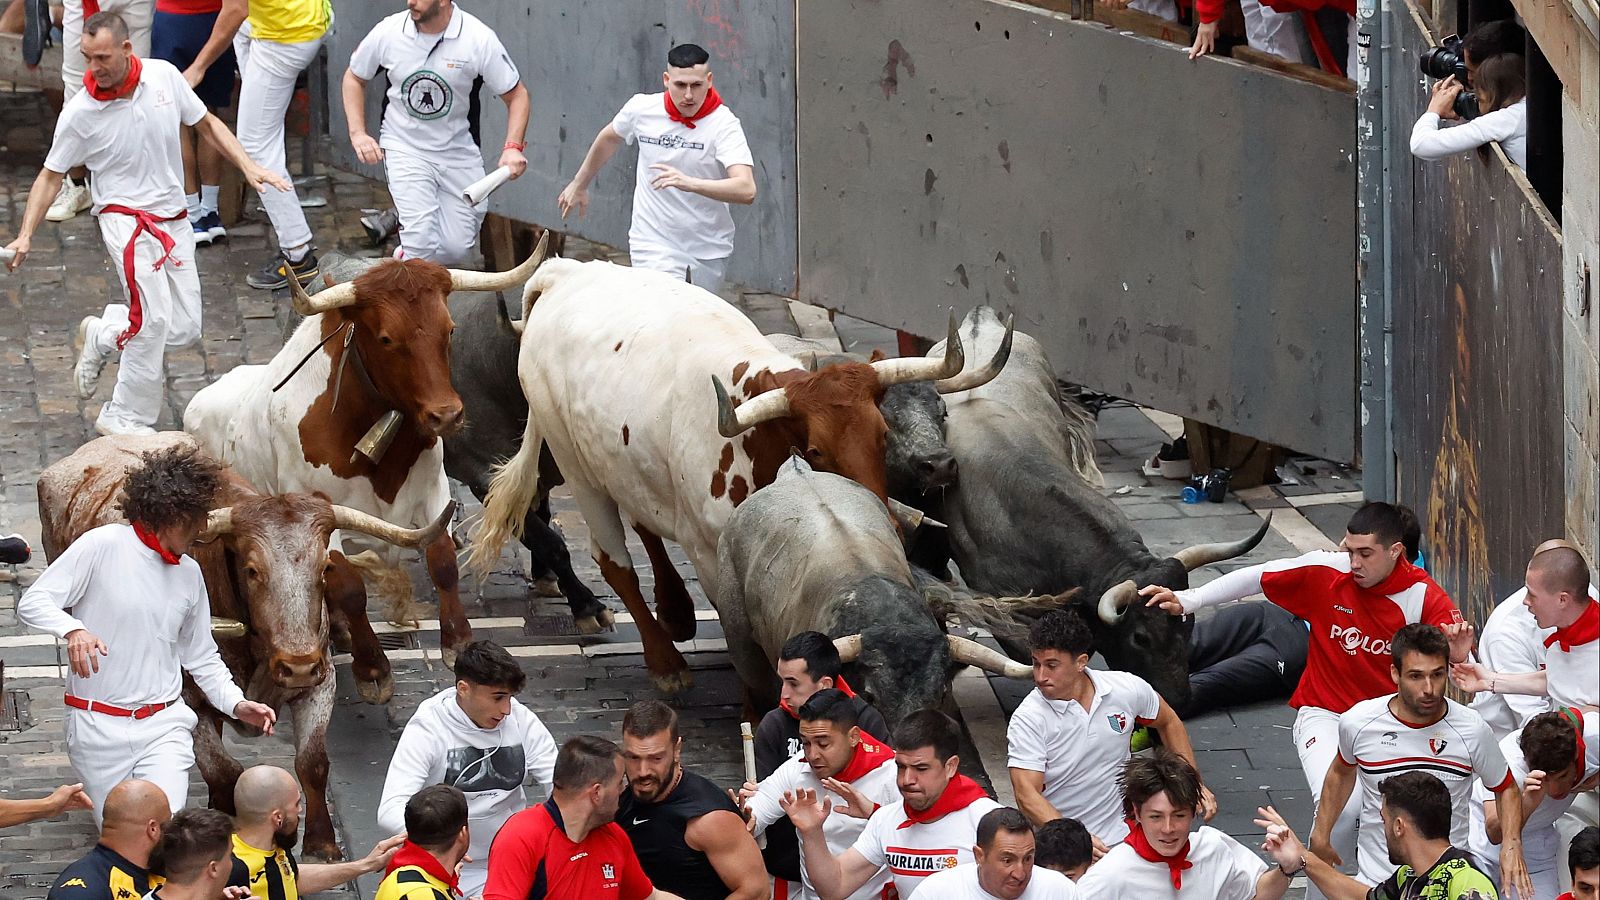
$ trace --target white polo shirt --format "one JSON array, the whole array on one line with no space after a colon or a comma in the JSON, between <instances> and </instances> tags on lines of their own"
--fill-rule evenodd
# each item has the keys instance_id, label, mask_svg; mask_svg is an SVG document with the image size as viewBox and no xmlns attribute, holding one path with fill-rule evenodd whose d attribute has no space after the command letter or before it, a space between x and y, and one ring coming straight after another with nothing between
<instances>
[{"instance_id":1,"label":"white polo shirt","mask_svg":"<svg viewBox=\"0 0 1600 900\"><path fill-rule=\"evenodd\" d=\"M917 890L916 900L1000 900L980 886L977 863L970 863L936 873L926 878ZM1074 900L1078 895L1075 884L1063 874L1043 867L1035 867L1027 885L1017 900Z\"/></svg>"},{"instance_id":2,"label":"white polo shirt","mask_svg":"<svg viewBox=\"0 0 1600 900\"><path fill-rule=\"evenodd\" d=\"M872 865L887 866L893 884L900 898L909 898L930 874L974 861L973 850L978 822L985 814L1001 806L993 799L983 797L934 821L900 827L907 819L903 800L882 807L872 815L852 848Z\"/></svg>"},{"instance_id":3,"label":"white polo shirt","mask_svg":"<svg viewBox=\"0 0 1600 900\"><path fill-rule=\"evenodd\" d=\"M1523 810L1524 819L1521 831L1524 860L1530 872L1555 868L1559 848L1559 836L1553 824L1564 815L1578 797L1578 791L1571 791L1563 798L1543 797L1537 808ZM1499 846L1489 841L1484 816L1484 802L1496 799L1489 790L1477 783L1473 788L1470 848L1485 865L1497 869L1489 873L1497 877ZM1582 714L1583 726L1581 733L1584 752L1584 770L1578 779L1580 783L1600 771L1600 715L1586 711ZM1525 785L1529 768L1519 742L1521 735L1519 730L1501 740L1499 746L1519 786Z\"/></svg>"},{"instance_id":4,"label":"white polo shirt","mask_svg":"<svg viewBox=\"0 0 1600 900\"><path fill-rule=\"evenodd\" d=\"M1553 634L1547 637L1546 656L1547 693L1551 710L1571 706L1600 706L1600 635L1583 643L1563 646ZM1600 604L1591 599L1575 628L1580 630L1594 618L1600 616Z\"/></svg>"},{"instance_id":5,"label":"white polo shirt","mask_svg":"<svg viewBox=\"0 0 1600 900\"><path fill-rule=\"evenodd\" d=\"M1491 613L1480 632L1478 654L1483 664L1494 671L1516 673L1533 672L1545 669L1546 649L1542 641L1555 630L1539 628L1533 614L1525 605L1527 590L1524 586L1501 601ZM1546 698L1534 695L1502 694L1483 691L1474 696L1471 706L1483 716L1497 735L1502 737L1520 728L1529 718L1548 709Z\"/></svg>"},{"instance_id":6,"label":"white polo shirt","mask_svg":"<svg viewBox=\"0 0 1600 900\"><path fill-rule=\"evenodd\" d=\"M1124 672L1086 669L1095 691L1090 709L1084 710L1076 700L1047 700L1037 688L1029 693L1014 713L1008 727L1008 767L1044 773L1043 797L1062 816L1076 819L1108 846L1124 839L1128 833L1115 774L1130 755L1130 734L1139 722L1152 722L1159 712L1160 696L1143 678Z\"/></svg>"},{"instance_id":7,"label":"white polo shirt","mask_svg":"<svg viewBox=\"0 0 1600 900\"><path fill-rule=\"evenodd\" d=\"M1147 862L1125 843L1114 846L1080 878L1076 884L1079 900L1120 900L1126 898L1173 898L1177 900L1252 900L1256 892L1256 882L1268 867L1255 853L1233 838L1211 826L1203 826L1190 835L1190 849L1187 859L1193 866L1181 872L1181 888L1174 890L1169 866L1162 862Z\"/></svg>"},{"instance_id":8,"label":"white polo shirt","mask_svg":"<svg viewBox=\"0 0 1600 900\"><path fill-rule=\"evenodd\" d=\"M1379 884L1395 870L1389 860L1381 818L1379 783L1392 775L1420 770L1436 776L1448 787L1452 801L1451 844L1458 847L1466 847L1470 836L1472 782L1479 779L1492 791L1512 783L1511 771L1491 731L1481 716L1468 707L1446 698L1446 714L1434 724L1418 727L1396 718L1388 707L1391 695L1362 701L1340 716L1339 724L1339 753L1342 761L1357 768L1358 789L1362 799L1358 845L1359 878L1369 884Z\"/></svg>"},{"instance_id":9,"label":"white polo shirt","mask_svg":"<svg viewBox=\"0 0 1600 900\"><path fill-rule=\"evenodd\" d=\"M67 102L57 120L53 141L43 167L61 174L83 164L95 173L90 185L94 215L108 204L117 204L161 216L170 216L186 209L179 124L194 126L207 114L206 108L175 67L162 59L141 59L142 71L139 83L127 98L101 102L82 89Z\"/></svg>"},{"instance_id":10,"label":"white polo shirt","mask_svg":"<svg viewBox=\"0 0 1600 900\"><path fill-rule=\"evenodd\" d=\"M694 128L672 120L665 111L664 93L634 95L610 122L613 129L629 144L639 144L629 248L648 247L679 251L695 259L721 259L729 256L733 250L734 225L728 203L673 188L658 190L651 188L652 164L667 164L694 178L723 179L733 165L754 165L739 118L725 105L693 123Z\"/></svg>"},{"instance_id":11,"label":"white polo shirt","mask_svg":"<svg viewBox=\"0 0 1600 900\"><path fill-rule=\"evenodd\" d=\"M796 756L786 761L760 784L758 792L748 803L755 825L754 834L759 835L768 827L785 816L779 801L785 794L804 789L816 791L820 799L831 799L835 809L824 822L823 833L830 851L836 855L850 848L866 827L868 820L849 816L839 810L846 804L843 797L824 786L802 756ZM883 805L900 802L902 798L897 787L897 767L891 757L850 784L870 801ZM890 877L886 869L881 870L850 896L851 900L877 900ZM811 887L805 869L802 864L802 897L812 900L817 896ZM804 853L804 836L800 834L801 860Z\"/></svg>"},{"instance_id":12,"label":"white polo shirt","mask_svg":"<svg viewBox=\"0 0 1600 900\"><path fill-rule=\"evenodd\" d=\"M481 76L484 88L497 97L517 86L521 76L496 33L482 21L456 6L444 32L435 35L419 33L406 10L382 19L362 41L352 56L348 67L359 79L372 80L380 68L386 70L389 83L379 142L384 149L415 153L480 154L469 133L468 113L473 82Z\"/></svg>"}]
</instances>

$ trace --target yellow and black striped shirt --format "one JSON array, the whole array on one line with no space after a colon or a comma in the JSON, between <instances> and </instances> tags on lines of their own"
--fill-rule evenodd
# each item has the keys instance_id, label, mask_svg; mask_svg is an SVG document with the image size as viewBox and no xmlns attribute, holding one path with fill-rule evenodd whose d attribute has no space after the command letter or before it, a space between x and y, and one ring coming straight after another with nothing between
<instances>
[{"instance_id":1,"label":"yellow and black striped shirt","mask_svg":"<svg viewBox=\"0 0 1600 900\"><path fill-rule=\"evenodd\" d=\"M47 895L48 900L138 900L151 889L163 882L161 878L149 875L145 869L135 865L103 845L97 844L87 855L68 866L61 874Z\"/></svg>"},{"instance_id":2,"label":"yellow and black striped shirt","mask_svg":"<svg viewBox=\"0 0 1600 900\"><path fill-rule=\"evenodd\" d=\"M263 850L247 844L236 833L232 838L233 863L228 885L247 887L256 900L298 900L296 880L299 866L291 852L278 848Z\"/></svg>"}]
</instances>

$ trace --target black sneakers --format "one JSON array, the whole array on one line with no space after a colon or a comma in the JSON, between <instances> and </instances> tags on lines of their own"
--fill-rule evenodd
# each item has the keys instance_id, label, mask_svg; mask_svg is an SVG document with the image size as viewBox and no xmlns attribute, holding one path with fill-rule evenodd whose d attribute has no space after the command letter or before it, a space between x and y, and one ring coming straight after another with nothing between
<instances>
[{"instance_id":1,"label":"black sneakers","mask_svg":"<svg viewBox=\"0 0 1600 900\"><path fill-rule=\"evenodd\" d=\"M369 215L361 217L360 222L374 247L380 246L383 242L397 233L399 228L397 212L393 208Z\"/></svg>"},{"instance_id":2,"label":"black sneakers","mask_svg":"<svg viewBox=\"0 0 1600 900\"><path fill-rule=\"evenodd\" d=\"M302 287L308 287L319 273L318 261L314 252L309 252L299 263L290 263L286 257L281 256L265 265L262 269L247 276L247 282L250 287L263 290L275 290L287 287L290 271Z\"/></svg>"},{"instance_id":3,"label":"black sneakers","mask_svg":"<svg viewBox=\"0 0 1600 900\"><path fill-rule=\"evenodd\" d=\"M25 539L18 534L11 534L0 538L0 564L19 565L28 562L31 557L31 549Z\"/></svg>"}]
</instances>

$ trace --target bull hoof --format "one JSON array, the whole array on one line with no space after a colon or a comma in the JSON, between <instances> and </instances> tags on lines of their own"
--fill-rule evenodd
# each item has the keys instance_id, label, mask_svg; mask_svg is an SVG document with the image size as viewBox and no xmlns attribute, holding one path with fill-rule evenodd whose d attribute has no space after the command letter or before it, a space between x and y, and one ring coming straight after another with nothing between
<instances>
[{"instance_id":1,"label":"bull hoof","mask_svg":"<svg viewBox=\"0 0 1600 900\"><path fill-rule=\"evenodd\" d=\"M387 703L392 697L394 690L394 679L389 673L380 679L373 681L357 681L357 690L364 702L375 705L382 705Z\"/></svg>"},{"instance_id":2,"label":"bull hoof","mask_svg":"<svg viewBox=\"0 0 1600 900\"><path fill-rule=\"evenodd\" d=\"M658 620L663 628L674 643L680 643L693 640L696 635L698 625L692 606L687 609L687 617L673 607L669 607L665 615L661 611L662 607L658 605L657 610Z\"/></svg>"},{"instance_id":3,"label":"bull hoof","mask_svg":"<svg viewBox=\"0 0 1600 900\"><path fill-rule=\"evenodd\" d=\"M657 690L664 695L673 696L686 692L693 686L693 676L691 671L685 669L678 672L668 673L664 675L651 674L651 678Z\"/></svg>"},{"instance_id":4,"label":"bull hoof","mask_svg":"<svg viewBox=\"0 0 1600 900\"><path fill-rule=\"evenodd\" d=\"M574 622L577 631L583 635L591 635L614 629L615 616L609 608L601 606L597 612L593 615L575 617Z\"/></svg>"},{"instance_id":5,"label":"bull hoof","mask_svg":"<svg viewBox=\"0 0 1600 900\"><path fill-rule=\"evenodd\" d=\"M440 649L443 665L446 669L453 670L457 656L457 649L453 647L444 647Z\"/></svg>"},{"instance_id":6,"label":"bull hoof","mask_svg":"<svg viewBox=\"0 0 1600 900\"><path fill-rule=\"evenodd\" d=\"M307 861L326 863L336 863L343 860L343 855L335 840L329 839L319 839L314 841L308 838L305 843L303 859Z\"/></svg>"},{"instance_id":7,"label":"bull hoof","mask_svg":"<svg viewBox=\"0 0 1600 900\"><path fill-rule=\"evenodd\" d=\"M557 579L552 575L545 575L534 580L532 587L533 593L537 596L549 598L556 598L564 596Z\"/></svg>"}]
</instances>

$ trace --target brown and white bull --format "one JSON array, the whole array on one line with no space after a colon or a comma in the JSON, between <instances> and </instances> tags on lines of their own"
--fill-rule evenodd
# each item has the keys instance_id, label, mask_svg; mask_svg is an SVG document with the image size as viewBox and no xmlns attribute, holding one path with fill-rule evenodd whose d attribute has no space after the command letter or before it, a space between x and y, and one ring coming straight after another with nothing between
<instances>
[{"instance_id":1,"label":"brown and white bull","mask_svg":"<svg viewBox=\"0 0 1600 900\"><path fill-rule=\"evenodd\" d=\"M329 762L324 740L335 692L329 634L330 620L350 633L354 671L372 683L392 686L388 663L366 617L366 592L359 573L339 552L326 550L333 530L340 528L406 547L425 546L443 533L454 508L448 506L427 529L404 529L311 494L262 495L231 470L225 470L225 483L201 540L191 551L204 575L213 622L232 620L244 625L232 633L216 631L221 656L249 699L278 708L289 707L296 741L296 769L306 797L305 846L310 854L333 859L339 855L326 799ZM142 464L143 454L177 445L194 445L194 437L182 432L165 432L150 436L115 436L96 439L46 469L37 482L45 553L52 560L85 532L100 525L125 521L116 505L128 472ZM215 807L233 813L233 786L243 768L224 749L221 733L224 718L186 677L184 699L201 720L194 734L196 758Z\"/></svg>"},{"instance_id":2,"label":"brown and white bull","mask_svg":"<svg viewBox=\"0 0 1600 900\"><path fill-rule=\"evenodd\" d=\"M887 426L877 404L888 386L918 380L949 379L964 367L961 342L952 330L945 358L849 362L812 372L793 357L778 351L743 314L711 293L663 274L593 262L553 259L541 266L525 288L519 379L530 410L519 452L496 473L470 559L479 570L493 566L505 542L515 535L536 492L539 445L547 445L590 529L592 553L608 583L624 601L640 630L646 664L658 688L669 693L686 689L693 680L673 641L691 639L696 629L691 599L667 556L664 538L682 545L713 605L717 599L717 540L731 513L751 492L771 482L791 451L799 451L814 467L853 479L886 501L885 448ZM626 542L625 521L632 526L648 554L655 578L656 617L644 599Z\"/></svg>"},{"instance_id":3,"label":"brown and white bull","mask_svg":"<svg viewBox=\"0 0 1600 900\"><path fill-rule=\"evenodd\" d=\"M493 291L523 282L538 264L538 254L506 274L458 271L420 260L384 260L348 283L332 286L309 298L293 283L295 308L307 317L269 364L238 366L196 394L184 413L184 429L197 437L203 447L252 484L270 493L320 492L335 502L408 527L425 526L450 500L440 439L462 428L464 407L450 379L450 337L453 327L446 300L452 290ZM472 637L459 597L456 552L451 536L442 533L424 549L429 574L439 596L441 641L447 663ZM401 418L385 450L359 453L356 446L394 410Z\"/></svg>"}]
</instances>

